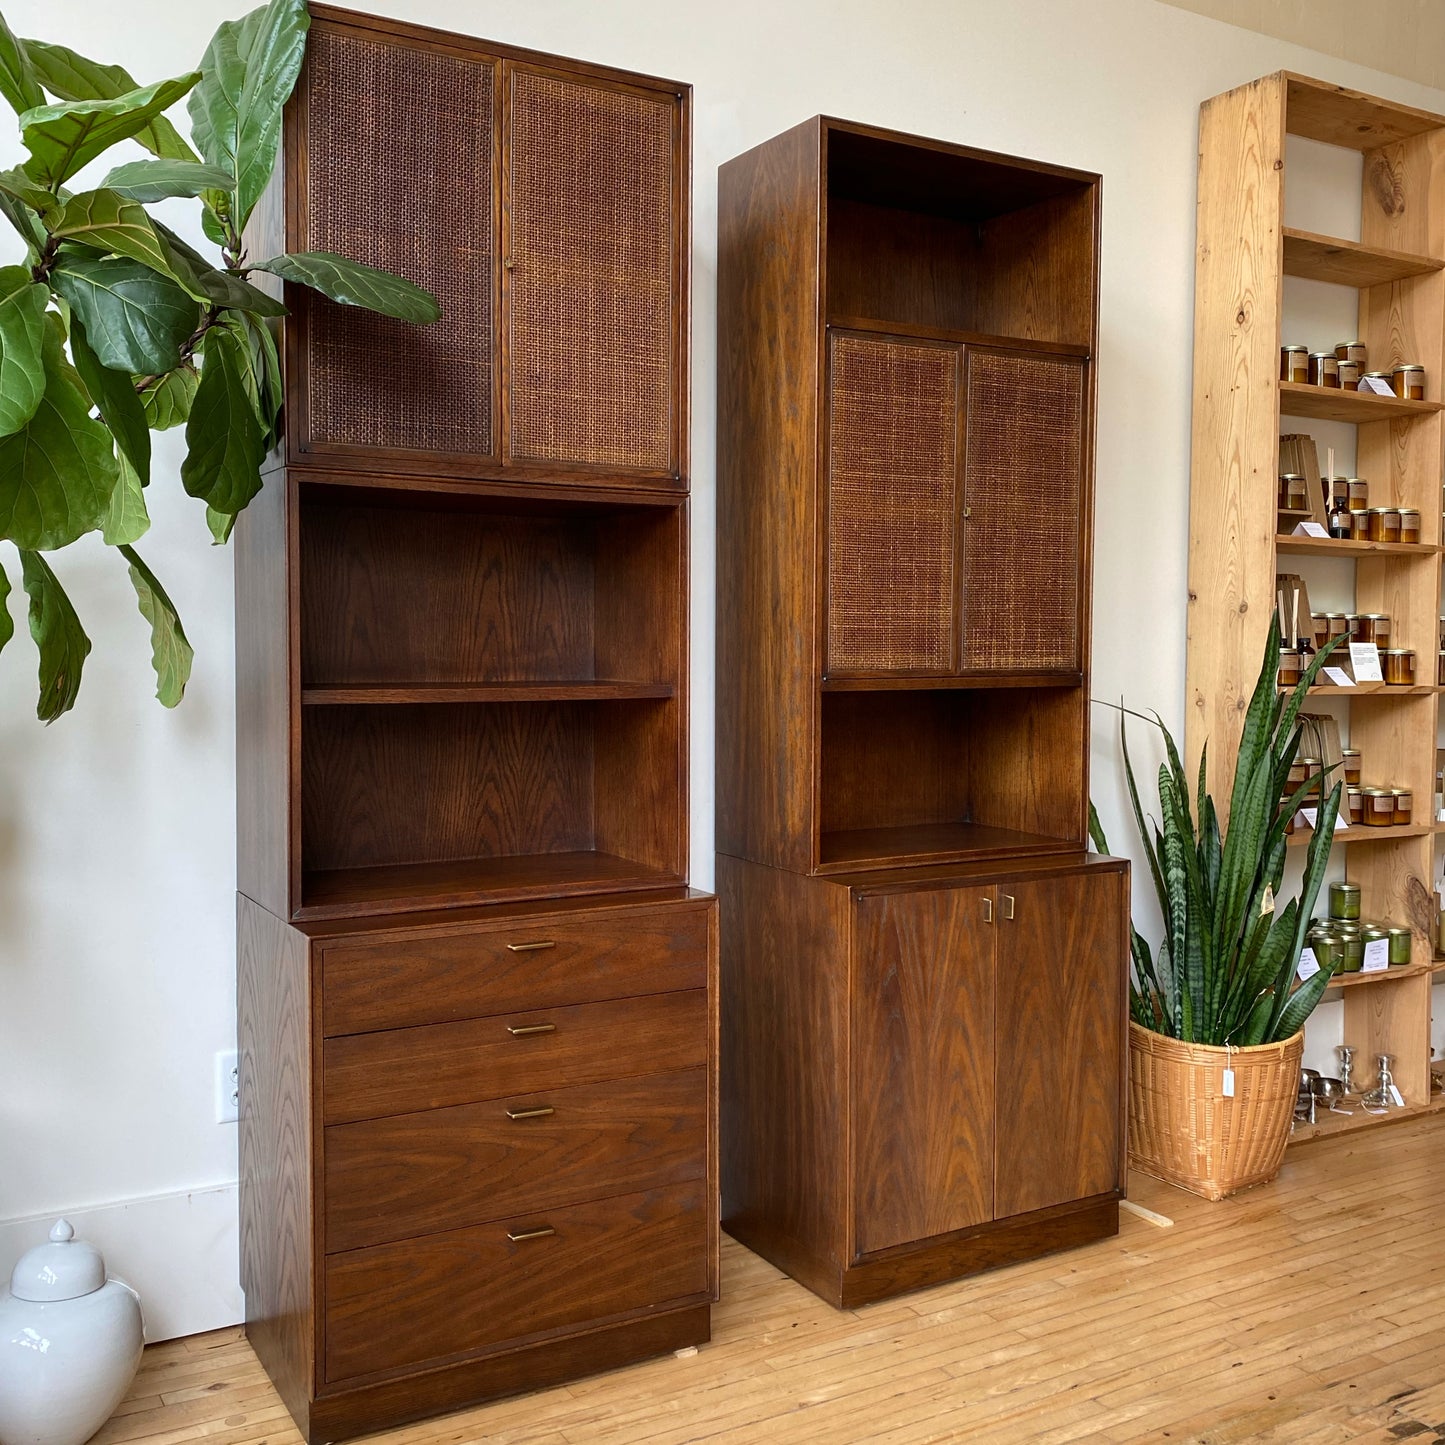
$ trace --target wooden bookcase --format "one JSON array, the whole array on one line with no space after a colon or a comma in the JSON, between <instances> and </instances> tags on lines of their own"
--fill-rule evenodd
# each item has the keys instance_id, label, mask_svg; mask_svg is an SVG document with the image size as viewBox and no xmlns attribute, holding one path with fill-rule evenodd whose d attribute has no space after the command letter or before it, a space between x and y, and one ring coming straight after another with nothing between
<instances>
[{"instance_id":1,"label":"wooden bookcase","mask_svg":"<svg viewBox=\"0 0 1445 1445\"><path fill-rule=\"evenodd\" d=\"M719 173L719 332L718 887L723 909L724 1223L733 1234L836 1304L850 1305L1114 1231L1122 1180L1127 865L1087 856L1089 580L1099 177L820 117L728 162Z\"/></svg>"},{"instance_id":2,"label":"wooden bookcase","mask_svg":"<svg viewBox=\"0 0 1445 1445\"><path fill-rule=\"evenodd\" d=\"M1348 878L1361 884L1364 912L1414 932L1414 963L1379 974L1344 976L1326 997L1343 997L1345 1042L1356 1046L1360 1075L1373 1078L1375 1053L1390 1052L1407 1108L1384 1115L1330 1115L1318 1126L1296 1129L1297 1139L1367 1127L1438 1107L1429 1082L1431 984L1441 966L1434 956L1433 862L1438 827L1433 818L1438 696L1435 673L1440 596L1442 475L1445 471L1445 118L1282 71L1209 100L1201 108L1191 502L1186 743L1194 761L1209 741L1209 783L1216 800L1228 800L1234 750L1271 617L1276 575L1295 557L1353 557L1356 609L1391 614L1396 645L1416 650L1418 684L1415 688L1314 689L1320 697L1349 698L1348 737L1365 755L1367 781L1392 780L1415 791L1414 826L1351 832L1341 847ZM1420 545L1403 546L1276 535L1278 438L1294 418L1346 422L1357 427L1357 472L1371 483L1371 503L1417 506L1423 519ZM1427 369L1426 400L1414 402L1279 382L1285 277L1332 283L1358 291L1358 329L1374 370L1398 361L1420 361ZM1364 153L1360 243L1302 231L1285 225L1286 136L1296 136Z\"/></svg>"},{"instance_id":3,"label":"wooden bookcase","mask_svg":"<svg viewBox=\"0 0 1445 1445\"><path fill-rule=\"evenodd\" d=\"M236 533L242 1254L248 1335L308 1440L339 1438L706 1340L717 1286L715 901L687 888L687 755L689 88L675 84L316 5L304 71L286 117L283 164L254 221L253 251L331 249L404 274L437 292L443 319L419 329L287 289L287 440Z\"/></svg>"}]
</instances>

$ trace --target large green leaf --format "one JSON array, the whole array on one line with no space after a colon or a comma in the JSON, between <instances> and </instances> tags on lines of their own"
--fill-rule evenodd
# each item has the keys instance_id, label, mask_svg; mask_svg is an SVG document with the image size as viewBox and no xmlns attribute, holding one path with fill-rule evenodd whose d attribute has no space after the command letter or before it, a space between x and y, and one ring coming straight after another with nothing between
<instances>
[{"instance_id":1,"label":"large green leaf","mask_svg":"<svg viewBox=\"0 0 1445 1445\"><path fill-rule=\"evenodd\" d=\"M34 184L18 169L0 170L0 209L31 250L31 260L37 259L48 243L49 237L41 221L41 214L54 206L56 198L48 191Z\"/></svg>"},{"instance_id":2,"label":"large green leaf","mask_svg":"<svg viewBox=\"0 0 1445 1445\"><path fill-rule=\"evenodd\" d=\"M118 456L119 479L113 492L108 510L102 524L102 538L108 546L118 546L135 542L149 530L150 521L140 478L130 466L123 453Z\"/></svg>"},{"instance_id":3,"label":"large green leaf","mask_svg":"<svg viewBox=\"0 0 1445 1445\"><path fill-rule=\"evenodd\" d=\"M126 163L111 170L102 183L103 187L133 201L151 203L174 197L198 197L205 189L230 184L226 173L198 162L160 158Z\"/></svg>"},{"instance_id":4,"label":"large green leaf","mask_svg":"<svg viewBox=\"0 0 1445 1445\"><path fill-rule=\"evenodd\" d=\"M57 292L71 305L84 326L89 341L104 366L145 376L167 373L180 361L180 349L201 322L201 307L177 285L140 262L125 258L102 258L62 256L53 269L50 278Z\"/></svg>"},{"instance_id":5,"label":"large green leaf","mask_svg":"<svg viewBox=\"0 0 1445 1445\"><path fill-rule=\"evenodd\" d=\"M118 475L111 435L105 426L90 417L87 401L72 382L55 328L47 327L41 351L47 386L34 415L22 430L0 440L0 536L23 548L58 550L98 526L108 507Z\"/></svg>"},{"instance_id":6,"label":"large green leaf","mask_svg":"<svg viewBox=\"0 0 1445 1445\"><path fill-rule=\"evenodd\" d=\"M92 647L70 601L50 567L38 552L21 549L23 584L29 598L29 627L39 652L39 696L37 715L43 722L52 722L72 707L79 690L84 662Z\"/></svg>"},{"instance_id":7,"label":"large green leaf","mask_svg":"<svg viewBox=\"0 0 1445 1445\"><path fill-rule=\"evenodd\" d=\"M102 419L113 435L117 446L135 473L140 486L145 486L149 479L151 454L150 432L143 406L129 371L118 371L105 367L89 344L81 320L77 315L71 328L71 350L76 368L93 405L99 409Z\"/></svg>"},{"instance_id":8,"label":"large green leaf","mask_svg":"<svg viewBox=\"0 0 1445 1445\"><path fill-rule=\"evenodd\" d=\"M263 431L263 443L269 453L280 441L284 396L280 358L275 338L265 321L246 316L246 328L252 348L253 364L257 379L257 408Z\"/></svg>"},{"instance_id":9,"label":"large green leaf","mask_svg":"<svg viewBox=\"0 0 1445 1445\"><path fill-rule=\"evenodd\" d=\"M190 364L184 364L148 383L140 392L140 398L151 430L162 431L184 424L189 416L199 382L199 374Z\"/></svg>"},{"instance_id":10,"label":"large green leaf","mask_svg":"<svg viewBox=\"0 0 1445 1445\"><path fill-rule=\"evenodd\" d=\"M235 271L216 268L173 231L159 222L154 222L155 230L165 245L171 270L193 294L218 307L246 310L265 316L279 316L287 314L284 304L253 286Z\"/></svg>"},{"instance_id":11,"label":"large green leaf","mask_svg":"<svg viewBox=\"0 0 1445 1445\"><path fill-rule=\"evenodd\" d=\"M302 62L309 20L305 0L274 0L237 21L227 21L218 28L201 62L202 80L188 101L194 139L206 161L234 177L231 223L236 233L242 231L274 168L281 131L283 108L292 91Z\"/></svg>"},{"instance_id":12,"label":"large green leaf","mask_svg":"<svg viewBox=\"0 0 1445 1445\"><path fill-rule=\"evenodd\" d=\"M226 327L215 327L207 334L204 364L186 430L188 453L181 466L182 482L188 494L205 500L216 511L232 515L241 511L261 487L260 468L265 452L261 425L247 391L252 359L247 344Z\"/></svg>"},{"instance_id":13,"label":"large green leaf","mask_svg":"<svg viewBox=\"0 0 1445 1445\"><path fill-rule=\"evenodd\" d=\"M151 626L152 660L157 679L157 698L165 707L175 707L181 700L191 672L194 653L186 638L174 605L157 579L133 548L124 544L119 548L129 564L129 575L137 594L140 610Z\"/></svg>"},{"instance_id":14,"label":"large green leaf","mask_svg":"<svg viewBox=\"0 0 1445 1445\"><path fill-rule=\"evenodd\" d=\"M45 97L40 87L26 45L15 37L4 17L0 14L0 93L18 114L45 103Z\"/></svg>"},{"instance_id":15,"label":"large green leaf","mask_svg":"<svg viewBox=\"0 0 1445 1445\"><path fill-rule=\"evenodd\" d=\"M30 178L52 190L117 142L138 135L163 111L191 90L199 79L199 71L143 87L109 98L40 106L27 110L20 118L23 140L31 155L24 168Z\"/></svg>"},{"instance_id":16,"label":"large green leaf","mask_svg":"<svg viewBox=\"0 0 1445 1445\"><path fill-rule=\"evenodd\" d=\"M31 39L22 42L33 69L46 89L60 100L68 102L115 99L141 88L122 66L97 63L64 46ZM158 157L192 161L197 159L195 152L185 141L172 123L162 115L158 115L133 137L142 147ZM43 95L34 104L43 104Z\"/></svg>"},{"instance_id":17,"label":"large green leaf","mask_svg":"<svg viewBox=\"0 0 1445 1445\"><path fill-rule=\"evenodd\" d=\"M50 295L48 286L33 281L26 267L0 267L0 436L11 435L25 425L35 413L45 389L45 376L41 352L46 328L44 318Z\"/></svg>"},{"instance_id":18,"label":"large green leaf","mask_svg":"<svg viewBox=\"0 0 1445 1445\"><path fill-rule=\"evenodd\" d=\"M290 281L305 285L340 303L359 306L398 319L423 324L437 320L441 312L432 294L403 278L377 268L354 262L329 252L304 252L288 254L252 264L251 269L266 271Z\"/></svg>"},{"instance_id":19,"label":"large green leaf","mask_svg":"<svg viewBox=\"0 0 1445 1445\"><path fill-rule=\"evenodd\" d=\"M114 253L137 261L175 281L198 301L207 300L187 268L176 268L169 249L143 206L113 191L103 188L74 196L50 217L49 226L54 235L105 253Z\"/></svg>"},{"instance_id":20,"label":"large green leaf","mask_svg":"<svg viewBox=\"0 0 1445 1445\"><path fill-rule=\"evenodd\" d=\"M212 534L214 545L223 545L229 541L237 520L235 515L218 511L208 505L206 509L206 519L207 525Z\"/></svg>"}]
</instances>

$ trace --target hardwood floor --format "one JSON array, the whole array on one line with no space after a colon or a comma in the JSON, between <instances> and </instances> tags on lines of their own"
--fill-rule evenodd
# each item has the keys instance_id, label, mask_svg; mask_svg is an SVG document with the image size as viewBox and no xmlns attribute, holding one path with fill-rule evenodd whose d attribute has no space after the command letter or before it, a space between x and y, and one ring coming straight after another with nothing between
<instances>
[{"instance_id":1,"label":"hardwood floor","mask_svg":"<svg viewBox=\"0 0 1445 1445\"><path fill-rule=\"evenodd\" d=\"M1130 1200L1175 1221L1164 1229L1126 1210L1117 1239L853 1311L837 1312L734 1242L724 1242L722 1299L714 1314L714 1342L688 1358L662 1360L371 1438L387 1445L537 1445L833 1442L903 1445L966 1440L971 1445L1041 1445L1069 1441L1233 1445L1237 1442L1445 1441L1445 1353L1439 1341L1445 1299L1445 1122L1439 1116L1291 1150L1279 1181L1215 1206L1136 1174L1130 1176ZM299 1438L238 1329L152 1346L128 1400L92 1444L295 1445Z\"/></svg>"}]
</instances>

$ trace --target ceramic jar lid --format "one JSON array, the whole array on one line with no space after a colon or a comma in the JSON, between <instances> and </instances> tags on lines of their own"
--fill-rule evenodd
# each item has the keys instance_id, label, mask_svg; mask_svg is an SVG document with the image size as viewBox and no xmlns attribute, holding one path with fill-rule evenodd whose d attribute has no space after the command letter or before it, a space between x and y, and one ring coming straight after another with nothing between
<instances>
[{"instance_id":1,"label":"ceramic jar lid","mask_svg":"<svg viewBox=\"0 0 1445 1445\"><path fill-rule=\"evenodd\" d=\"M73 1227L62 1217L51 1229L48 1243L37 1246L26 1252L15 1265L11 1278L11 1292L17 1298L29 1301L48 1302L72 1299L93 1293L106 1284L106 1272L103 1258L95 1247L85 1242L75 1240Z\"/></svg>"}]
</instances>

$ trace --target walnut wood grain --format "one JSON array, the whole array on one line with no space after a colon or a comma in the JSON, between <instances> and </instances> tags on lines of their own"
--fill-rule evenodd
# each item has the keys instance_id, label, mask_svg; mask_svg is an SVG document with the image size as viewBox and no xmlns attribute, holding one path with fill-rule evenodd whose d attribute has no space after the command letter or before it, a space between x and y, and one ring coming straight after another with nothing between
<instances>
[{"instance_id":1,"label":"walnut wood grain","mask_svg":"<svg viewBox=\"0 0 1445 1445\"><path fill-rule=\"evenodd\" d=\"M605 1197L705 1177L708 1085L702 1068L607 1083L548 1089L504 1099L328 1127L324 1140L327 1251L333 1253Z\"/></svg>"},{"instance_id":2,"label":"walnut wood grain","mask_svg":"<svg viewBox=\"0 0 1445 1445\"><path fill-rule=\"evenodd\" d=\"M500 925L375 943L348 940L328 944L322 952L324 1031L330 1036L461 1020L507 1012L701 988L707 984L709 909L668 909L653 911L612 910L504 922Z\"/></svg>"},{"instance_id":3,"label":"walnut wood grain","mask_svg":"<svg viewBox=\"0 0 1445 1445\"><path fill-rule=\"evenodd\" d=\"M486 1018L327 1039L323 1053L322 1113L327 1125L509 1096L528 1091L701 1066L707 1059L707 996L704 989L561 1007L523 1010Z\"/></svg>"},{"instance_id":4,"label":"walnut wood grain","mask_svg":"<svg viewBox=\"0 0 1445 1445\"><path fill-rule=\"evenodd\" d=\"M708 1290L706 1187L698 1181L518 1217L329 1257L326 1263L326 1379L331 1382L473 1353L515 1341L521 1343L592 1321L599 1323L667 1305L700 1302ZM552 1232L543 1237L514 1240L508 1236L546 1229Z\"/></svg>"},{"instance_id":5,"label":"walnut wood grain","mask_svg":"<svg viewBox=\"0 0 1445 1445\"><path fill-rule=\"evenodd\" d=\"M1001 904L997 929L996 1040L993 1089L997 1112L994 1212L1000 1219L1122 1189L1124 1182L1123 1113L1127 1003L1128 911L1127 872L1096 869L1085 874L998 884Z\"/></svg>"},{"instance_id":6,"label":"walnut wood grain","mask_svg":"<svg viewBox=\"0 0 1445 1445\"><path fill-rule=\"evenodd\" d=\"M991 889L950 889L871 898L857 904L852 971L852 1072L854 1252L859 1255L990 1221L994 1214L994 955L996 923Z\"/></svg>"}]
</instances>

